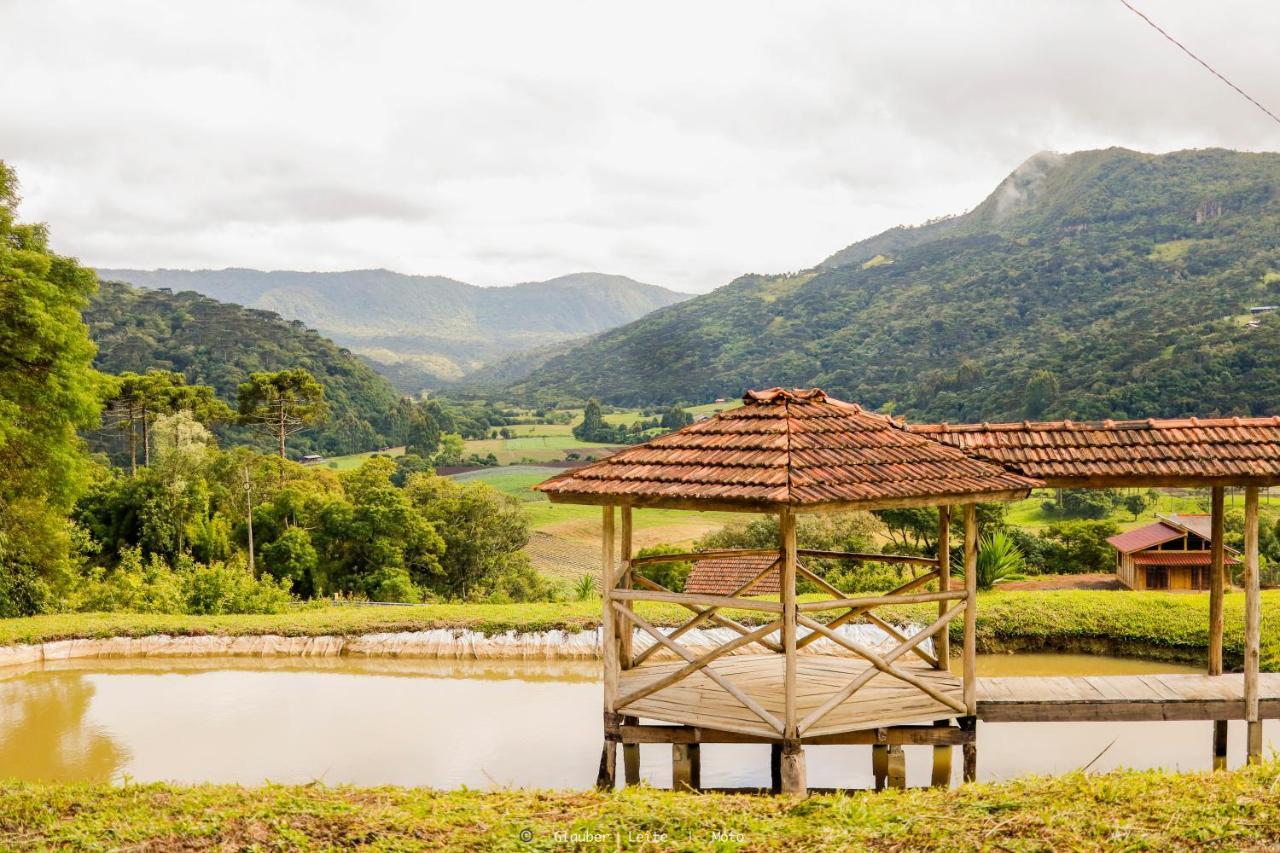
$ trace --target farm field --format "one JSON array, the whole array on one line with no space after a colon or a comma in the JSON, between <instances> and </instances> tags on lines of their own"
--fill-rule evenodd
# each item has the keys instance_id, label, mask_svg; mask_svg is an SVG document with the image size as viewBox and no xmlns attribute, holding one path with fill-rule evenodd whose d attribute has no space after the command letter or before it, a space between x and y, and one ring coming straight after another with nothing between
<instances>
[{"instance_id":1,"label":"farm field","mask_svg":"<svg viewBox=\"0 0 1280 853\"><path fill-rule=\"evenodd\" d=\"M1135 518L1132 513L1122 507L1113 510L1108 519L1115 522L1122 531L1152 523L1158 515L1204 513L1208 511L1208 496L1206 491L1194 492L1182 490L1158 490L1158 499ZM1052 490L1036 490L1029 498L1009 504L1006 522L1036 533L1061 518L1044 511L1042 504L1053 497ZM1243 508L1242 499L1238 494L1228 493L1226 500L1226 510ZM1269 490L1264 490L1261 502L1264 508L1274 499Z\"/></svg>"},{"instance_id":2,"label":"farm field","mask_svg":"<svg viewBox=\"0 0 1280 853\"><path fill-rule=\"evenodd\" d=\"M332 470L343 471L355 470L368 459L376 455L384 455L392 457L398 457L403 455L405 449L402 445L383 451L373 451L362 453L331 457L326 458L324 462L316 463L314 467L325 468Z\"/></svg>"}]
</instances>

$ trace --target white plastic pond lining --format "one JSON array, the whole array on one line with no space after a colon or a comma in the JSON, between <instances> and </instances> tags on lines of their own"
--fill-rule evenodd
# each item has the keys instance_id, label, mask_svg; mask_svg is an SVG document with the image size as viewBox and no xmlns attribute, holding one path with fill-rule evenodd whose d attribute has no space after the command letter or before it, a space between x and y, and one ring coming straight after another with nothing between
<instances>
[{"instance_id":1,"label":"white plastic pond lining","mask_svg":"<svg viewBox=\"0 0 1280 853\"><path fill-rule=\"evenodd\" d=\"M466 630L440 629L416 632L379 633L350 636L289 637L276 635L236 636L180 636L158 635L135 638L82 639L0 646L0 667L79 658L178 657L330 657L334 656L460 659L592 659L601 657L600 629L573 633L559 630L524 633L510 632L488 635ZM678 642L700 655L739 636L730 628L688 631ZM897 643L876 626L861 624L840 626L837 633L860 644L886 652ZM851 653L824 637L805 648L804 653L847 656ZM638 631L634 641L636 652L645 649L655 641ZM762 649L750 644L729 654L759 653ZM677 659L666 649L654 654L653 659ZM931 639L922 645L930 649Z\"/></svg>"}]
</instances>

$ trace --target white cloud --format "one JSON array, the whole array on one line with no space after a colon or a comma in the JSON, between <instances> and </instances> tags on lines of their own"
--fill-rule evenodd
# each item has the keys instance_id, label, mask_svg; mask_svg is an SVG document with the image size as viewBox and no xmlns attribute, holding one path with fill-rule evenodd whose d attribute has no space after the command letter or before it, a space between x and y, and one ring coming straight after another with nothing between
<instances>
[{"instance_id":1,"label":"white cloud","mask_svg":"<svg viewBox=\"0 0 1280 853\"><path fill-rule=\"evenodd\" d=\"M27 217L50 222L57 248L98 266L334 269L375 266L491 284L539 279L583 269L617 272L685 290L707 290L744 271L796 270L882 228L970 208L1031 153L1121 145L1154 151L1189 147L1280 148L1280 129L1115 2L860 3L652 2L317 3L11 2L0 3L0 156L20 170ZM1264 103L1280 104L1276 54L1280 6L1250 2L1144 2L1140 5Z\"/></svg>"}]
</instances>

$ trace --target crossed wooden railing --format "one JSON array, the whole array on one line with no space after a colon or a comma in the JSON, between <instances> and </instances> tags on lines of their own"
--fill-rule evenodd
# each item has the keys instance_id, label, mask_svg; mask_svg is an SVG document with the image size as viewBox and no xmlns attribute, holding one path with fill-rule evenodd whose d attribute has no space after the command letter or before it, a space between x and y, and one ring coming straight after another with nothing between
<instances>
[{"instance_id":1,"label":"crossed wooden railing","mask_svg":"<svg viewBox=\"0 0 1280 853\"><path fill-rule=\"evenodd\" d=\"M623 669L637 667L663 648L685 661L685 665L616 698L608 710L623 714L630 705L701 671L780 735L799 737L880 674L897 678L960 715L972 714L971 667L966 665L964 699L958 699L894 663L909 652L936 669L948 669L946 632L953 619L965 614L972 600L973 589L950 589L946 558L795 549L793 559L794 577L806 579L830 595L831 599L793 604L790 627L784 602L746 597L773 571L782 572L789 555L784 549L745 549L645 556L626 560L614 583L606 588L606 605L618 620L618 629L629 637L634 626L654 640L651 646L618 662ZM787 721L781 720L709 665L721 657L753 643L788 656L788 672L794 672L794 653L823 637L867 661L870 666L801 720L795 721L793 690L787 694ZM633 571L646 564L702 560L729 556L777 556L773 561L728 595L679 594ZM885 595L850 597L799 562L799 558L888 562L928 568ZM872 612L878 606L938 602L939 618L923 629L908 636ZM668 634L661 631L633 610L635 601L672 602L695 614ZM884 655L839 633L836 628L862 617L898 642ZM707 623L735 631L739 637L699 655L676 640ZM725 608L766 613L777 617L759 627L749 627L719 612ZM845 610L824 624L805 614L833 610ZM913 591L937 579L940 591L918 593ZM937 654L922 648L925 641L938 635ZM972 638L966 629L966 664ZM783 632L783 644L769 638L776 632ZM796 626L809 630L804 636L795 636ZM787 628L794 633L788 645ZM944 539L939 554L946 555Z\"/></svg>"}]
</instances>

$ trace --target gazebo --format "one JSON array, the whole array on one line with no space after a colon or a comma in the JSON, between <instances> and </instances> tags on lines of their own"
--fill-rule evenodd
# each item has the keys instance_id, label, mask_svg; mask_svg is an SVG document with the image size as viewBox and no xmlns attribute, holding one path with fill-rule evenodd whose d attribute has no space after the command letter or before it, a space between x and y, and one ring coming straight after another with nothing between
<instances>
[{"instance_id":1,"label":"gazebo","mask_svg":"<svg viewBox=\"0 0 1280 853\"><path fill-rule=\"evenodd\" d=\"M538 484L552 502L603 506L603 585L604 741L598 784L611 788L616 782L616 746L623 743L626 782L639 781L638 743L671 743L676 786L698 787L699 744L706 742L760 742L773 744L775 789L800 794L807 788L803 746L808 743L868 743L882 747L879 756L904 743L935 744L934 783L949 781L951 746L964 745L966 779L974 778L976 702L975 658L977 526L975 504L1024 498L1041 482L927 435L917 434L891 418L828 397L820 389L748 391L742 406ZM930 506L940 508L937 556L817 552L796 547L797 514ZM778 517L777 548L638 558L632 554L632 512L646 508L764 513ZM677 592L661 587L634 570L643 563L763 555L775 558L728 596ZM849 596L806 567L807 559L892 562L910 566L917 574L884 595ZM877 607L909 603L936 603L937 620L909 637L875 614ZM680 605L693 615L674 631L662 632L634 609L637 601ZM949 572L951 507L963 508L965 588L955 589ZM693 629L711 625L732 630L736 637L699 656L678 640ZM860 643L838 628L860 617L880 627L895 645L888 652ZM954 619L964 619L962 675L951 674L947 628ZM779 575L780 600L750 597L770 572ZM801 654L806 646L824 637L851 656ZM797 585L802 579L829 597L797 603ZM725 609L763 614L760 626L732 619ZM653 641L637 652L633 639L636 628ZM676 663L650 660L661 649L675 654ZM660 721L666 725L639 725L640 718ZM823 623L812 616L838 611Z\"/></svg>"}]
</instances>

